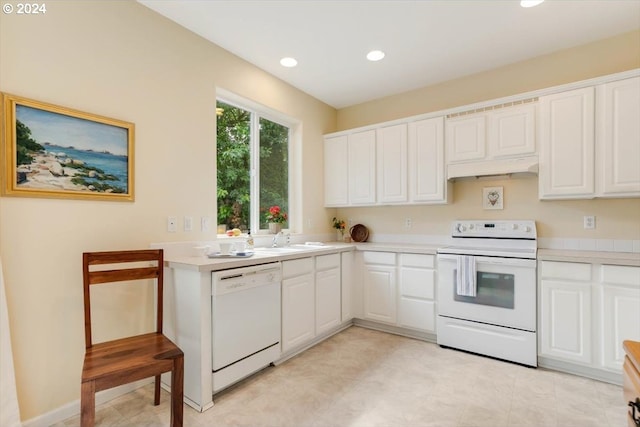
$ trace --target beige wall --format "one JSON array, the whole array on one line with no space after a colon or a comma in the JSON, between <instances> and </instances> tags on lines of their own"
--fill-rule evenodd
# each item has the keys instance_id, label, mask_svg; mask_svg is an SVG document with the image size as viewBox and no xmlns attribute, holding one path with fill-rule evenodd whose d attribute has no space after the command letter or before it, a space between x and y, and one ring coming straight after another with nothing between
<instances>
[{"instance_id":1,"label":"beige wall","mask_svg":"<svg viewBox=\"0 0 640 427\"><path fill-rule=\"evenodd\" d=\"M199 217L215 217L215 105L216 87L224 88L303 121L301 160L305 175L300 183L303 194L316 194L322 183L322 134L335 130L335 110L209 43L133 1L59 1L47 3L47 15L23 16L0 14L0 91L132 122L136 125L135 203L0 197L0 252L4 269L21 415L25 421L79 399L81 366L84 351L81 255L83 251L147 247L152 242L212 239L214 234L200 232ZM316 225L307 232L327 232L331 213L322 208L322 198L307 197L298 205L302 215ZM181 227L184 215L194 216L195 232L166 233L166 217L177 216ZM148 323L144 318L131 318L124 322L137 331ZM128 295L121 295L120 304L123 309L134 305Z\"/></svg>"},{"instance_id":2,"label":"beige wall","mask_svg":"<svg viewBox=\"0 0 640 427\"><path fill-rule=\"evenodd\" d=\"M22 17L0 14L0 87L1 91L136 123L136 202L128 203L0 197L0 253L4 268L21 414L25 421L79 399L79 381L84 348L80 262L82 251L145 247L151 242L210 239L214 235L197 230L200 216L215 216L215 87L222 87L303 121L301 193L308 195L298 204L309 233L326 232L335 210L322 209L322 161L322 133L411 115L607 73L638 67L638 32L618 39L514 66L352 108L336 111L131 1L57 1L47 5L47 15ZM547 236L585 236L580 227L582 213L598 216L598 228L588 236L614 238L639 238L638 200L539 202L535 195L535 179L455 183L454 203L448 206L341 209L340 215L362 221L379 233L399 232L405 216L414 218L413 232L444 234L452 217L494 217L479 209L481 186L505 185L505 211L496 213L496 217L542 218L540 233ZM194 216L196 232L166 234L166 216ZM125 321L138 330L148 323L146 318L135 318ZM118 302L126 309L131 300L125 294ZM533 66L525 79L518 73Z\"/></svg>"},{"instance_id":3,"label":"beige wall","mask_svg":"<svg viewBox=\"0 0 640 427\"><path fill-rule=\"evenodd\" d=\"M337 210L339 217L363 223L377 233L424 234L447 234L452 219L496 218L507 219L536 219L540 237L616 239L640 239L640 199L563 201L538 201L536 178L485 181L460 181L453 184L454 203L446 206L384 207ZM455 80L405 93L338 110L338 131L493 99L632 69L640 68L640 31L634 31L619 36ZM505 186L505 208L501 211L484 211L481 203L482 189L486 186ZM597 225L595 230L583 230L581 218L585 215L595 215ZM410 231L403 228L405 217L411 217L414 223Z\"/></svg>"}]
</instances>

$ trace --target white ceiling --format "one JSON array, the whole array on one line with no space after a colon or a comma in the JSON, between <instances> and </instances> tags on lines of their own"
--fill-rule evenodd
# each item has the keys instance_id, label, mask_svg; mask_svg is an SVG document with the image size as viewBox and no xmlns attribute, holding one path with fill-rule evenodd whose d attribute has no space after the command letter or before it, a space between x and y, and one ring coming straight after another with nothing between
<instances>
[{"instance_id":1,"label":"white ceiling","mask_svg":"<svg viewBox=\"0 0 640 427\"><path fill-rule=\"evenodd\" d=\"M457 78L640 28L640 0L548 0L539 6L528 9L520 8L518 0L424 0L404 1L296 0L282 1L260 0L211 1L179 0L137 0L143 4L205 38L333 107L341 108ZM381 49L387 54L384 60L375 63L365 60L365 54L372 49ZM298 59L298 67L285 69L278 62L285 55Z\"/></svg>"}]
</instances>

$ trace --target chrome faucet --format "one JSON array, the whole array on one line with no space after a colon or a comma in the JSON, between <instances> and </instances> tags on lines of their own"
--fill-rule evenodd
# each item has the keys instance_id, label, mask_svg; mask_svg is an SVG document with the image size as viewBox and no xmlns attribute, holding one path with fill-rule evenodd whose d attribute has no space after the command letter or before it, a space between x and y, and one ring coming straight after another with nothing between
<instances>
[{"instance_id":1,"label":"chrome faucet","mask_svg":"<svg viewBox=\"0 0 640 427\"><path fill-rule=\"evenodd\" d=\"M277 233L276 233L273 238L272 242L272 246L273 248L278 247L278 240L279 236L285 234L281 231Z\"/></svg>"}]
</instances>

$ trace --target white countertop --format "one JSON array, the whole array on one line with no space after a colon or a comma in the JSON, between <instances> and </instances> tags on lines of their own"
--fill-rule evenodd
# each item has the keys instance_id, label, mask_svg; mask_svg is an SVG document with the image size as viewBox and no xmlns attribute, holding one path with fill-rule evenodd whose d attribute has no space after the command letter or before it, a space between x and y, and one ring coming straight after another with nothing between
<instances>
[{"instance_id":1,"label":"white countertop","mask_svg":"<svg viewBox=\"0 0 640 427\"><path fill-rule=\"evenodd\" d=\"M165 256L165 265L171 268L177 268L200 271L215 271L249 266L294 259L355 250L355 245L345 243L331 242L325 247L319 246L293 252L281 253L277 253L257 251L252 256L246 257L210 258L204 255L193 256L183 255Z\"/></svg>"},{"instance_id":2,"label":"white countertop","mask_svg":"<svg viewBox=\"0 0 640 427\"><path fill-rule=\"evenodd\" d=\"M288 260L313 256L354 250L367 251L410 253L436 255L438 248L446 245L405 243L359 242L346 243L338 242L327 242L326 247L315 247L293 252L282 253L256 252L250 257L209 258L203 255L195 256L165 254L165 262L168 267L200 271L214 271ZM640 253L626 252L591 251L556 249L541 249L537 249L537 259L541 261L579 262L586 263L631 266L640 267Z\"/></svg>"},{"instance_id":3,"label":"white countertop","mask_svg":"<svg viewBox=\"0 0 640 427\"><path fill-rule=\"evenodd\" d=\"M640 253L622 252L581 251L577 250L540 249L539 249L538 248L537 257L539 261L557 261L600 264L631 266L635 266L640 267Z\"/></svg>"}]
</instances>

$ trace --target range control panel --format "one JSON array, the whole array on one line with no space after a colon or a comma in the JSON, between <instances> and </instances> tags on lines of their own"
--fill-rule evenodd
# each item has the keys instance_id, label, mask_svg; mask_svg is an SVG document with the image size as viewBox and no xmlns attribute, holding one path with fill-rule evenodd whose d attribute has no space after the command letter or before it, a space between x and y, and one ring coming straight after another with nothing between
<instances>
[{"instance_id":1,"label":"range control panel","mask_svg":"<svg viewBox=\"0 0 640 427\"><path fill-rule=\"evenodd\" d=\"M458 220L453 222L451 237L458 237L489 238L516 239L537 239L537 234L535 221L527 220L501 220L497 221L487 220Z\"/></svg>"}]
</instances>

